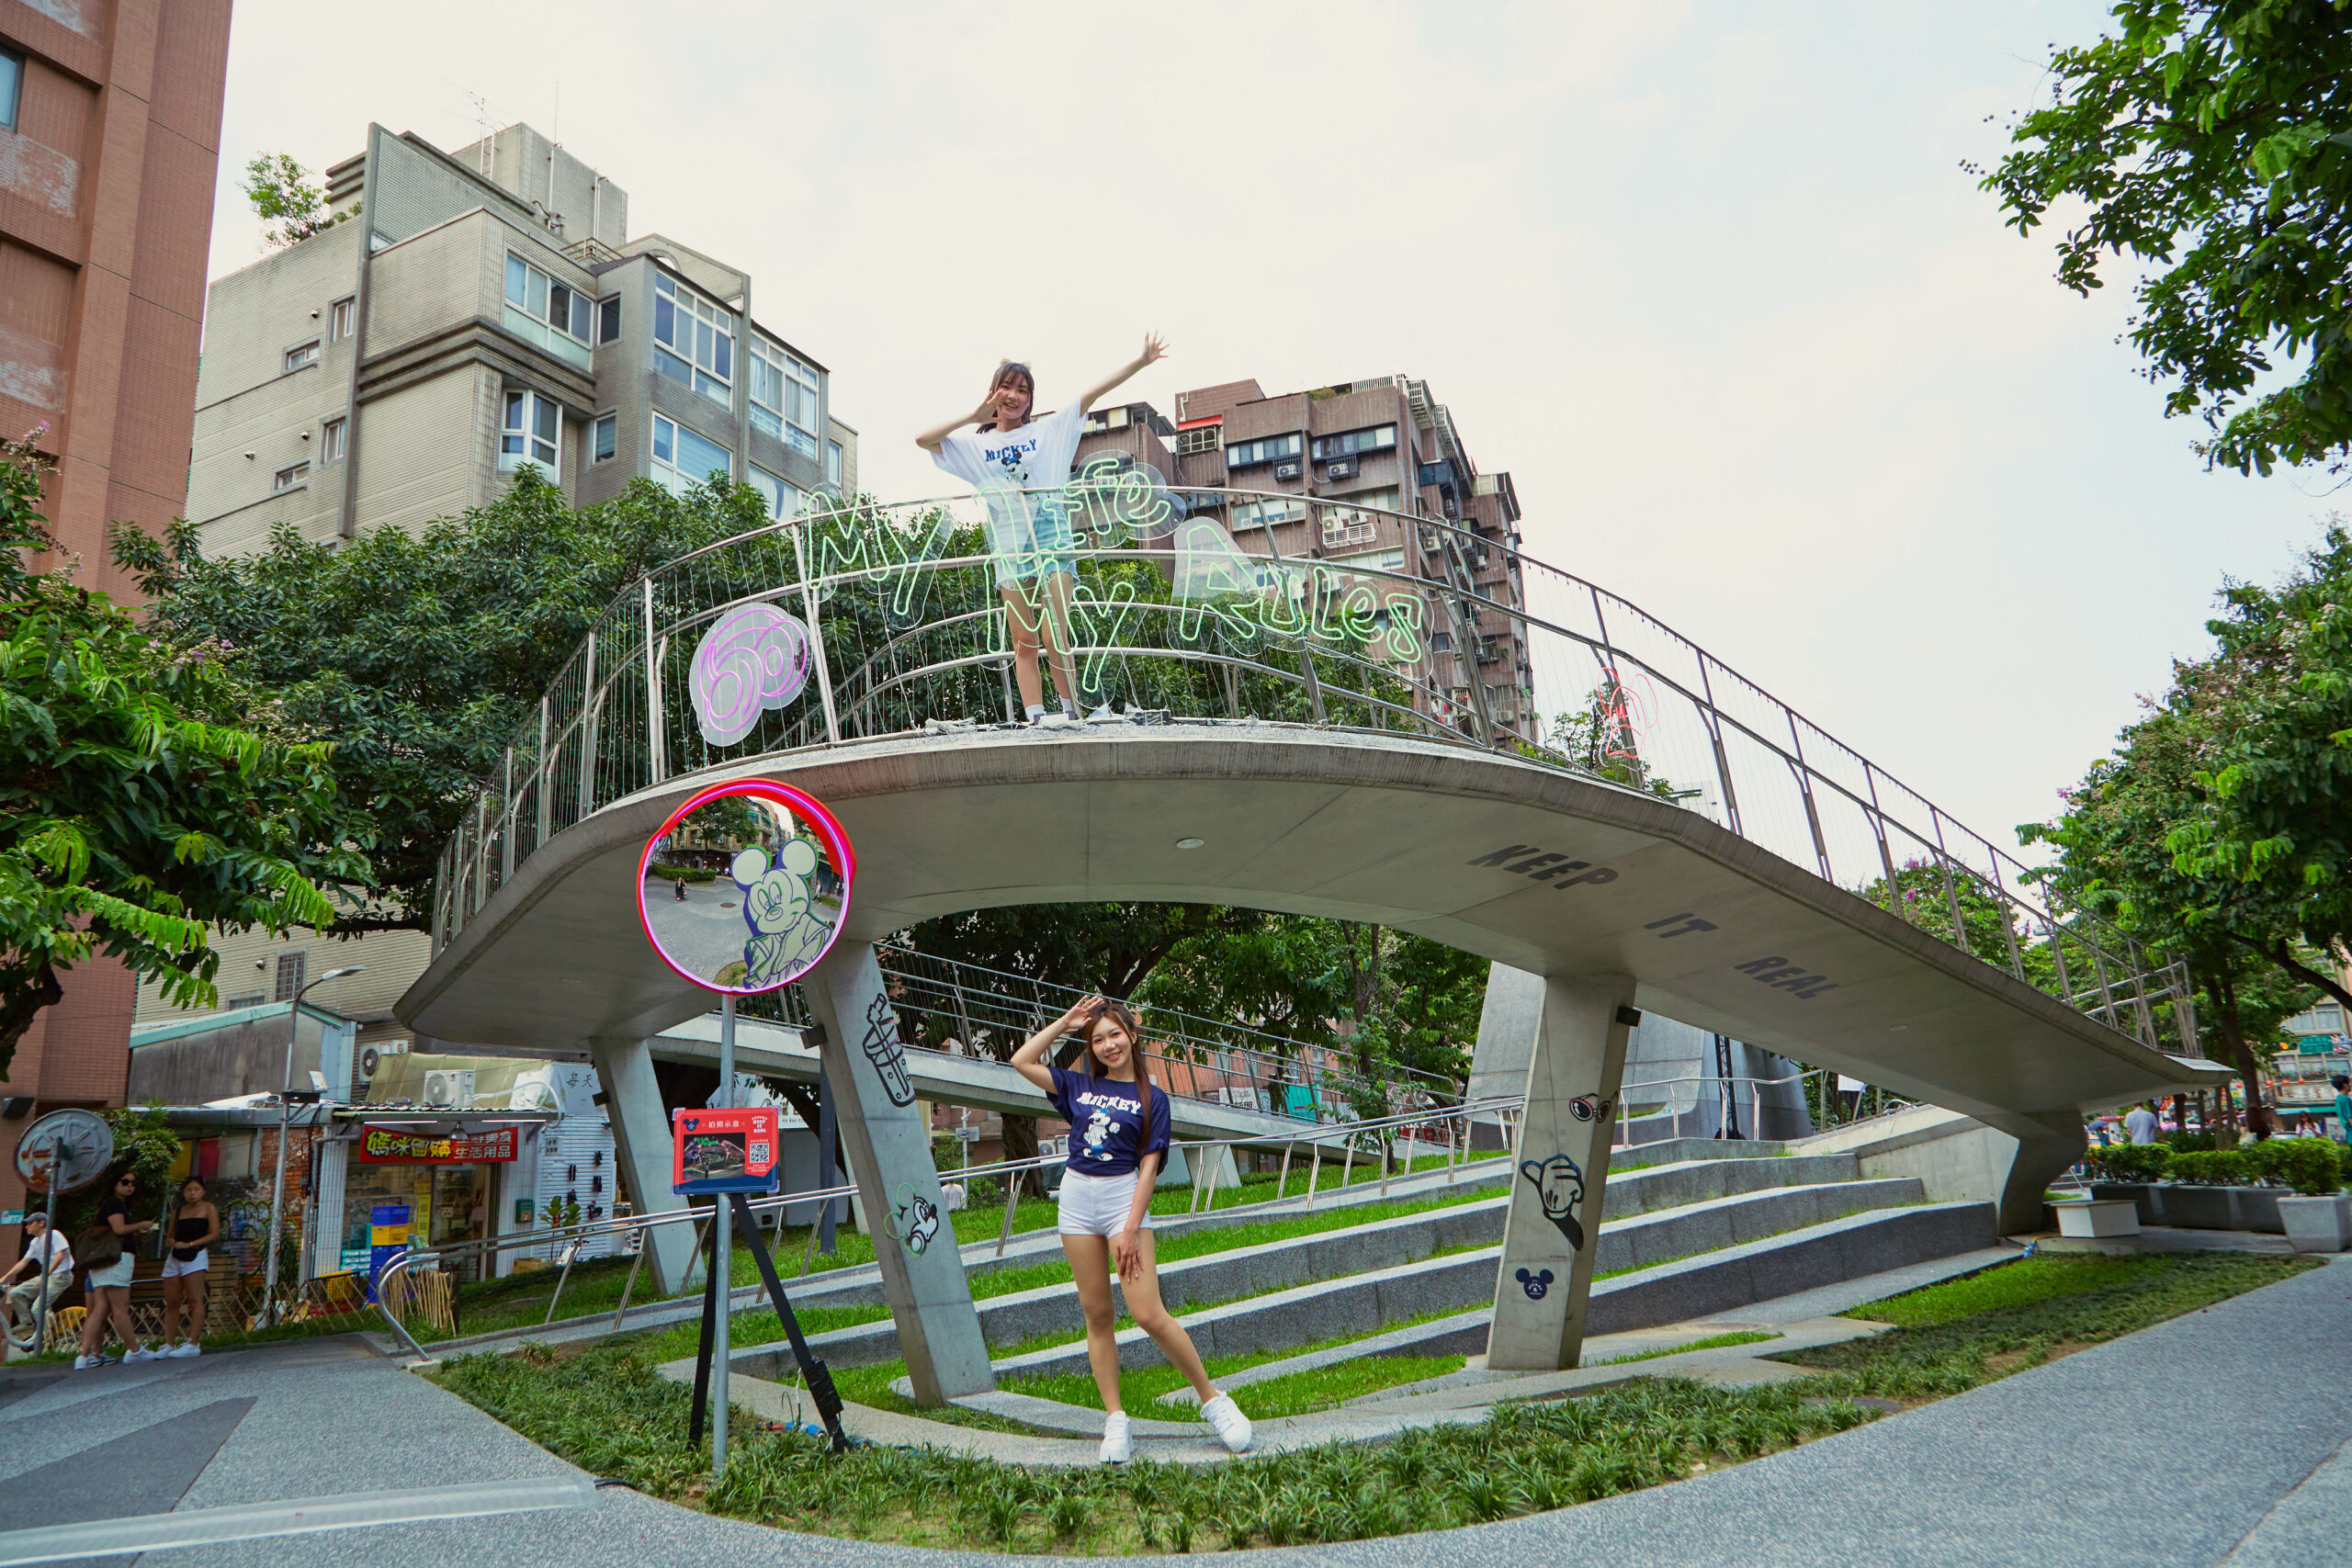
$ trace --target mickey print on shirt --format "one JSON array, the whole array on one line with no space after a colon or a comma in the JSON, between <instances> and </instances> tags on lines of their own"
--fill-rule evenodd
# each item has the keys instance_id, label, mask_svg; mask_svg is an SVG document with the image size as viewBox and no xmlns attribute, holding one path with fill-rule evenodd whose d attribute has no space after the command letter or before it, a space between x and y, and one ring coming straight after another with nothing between
<instances>
[{"instance_id":1,"label":"mickey print on shirt","mask_svg":"<svg viewBox=\"0 0 2352 1568\"><path fill-rule=\"evenodd\" d=\"M1108 1160L1111 1156L1102 1147L1114 1125L1111 1116L1100 1108L1093 1110L1084 1134L1084 1141L1097 1160Z\"/></svg>"}]
</instances>

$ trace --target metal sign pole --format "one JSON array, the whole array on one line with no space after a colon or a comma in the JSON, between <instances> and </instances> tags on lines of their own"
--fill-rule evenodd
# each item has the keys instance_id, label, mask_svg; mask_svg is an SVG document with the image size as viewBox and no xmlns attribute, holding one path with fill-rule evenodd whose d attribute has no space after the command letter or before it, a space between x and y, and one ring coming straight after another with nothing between
<instances>
[{"instance_id":1,"label":"metal sign pole","mask_svg":"<svg viewBox=\"0 0 2352 1568\"><path fill-rule=\"evenodd\" d=\"M729 1384L731 1313L732 1205L724 1194L715 1201L713 1253L709 1268L718 1303L712 1387L713 1404L712 1464L714 1475L723 1474L727 1456L729 1397ZM720 1081L718 1110L734 1109L735 1094L736 997L730 992L722 994L718 1069Z\"/></svg>"}]
</instances>

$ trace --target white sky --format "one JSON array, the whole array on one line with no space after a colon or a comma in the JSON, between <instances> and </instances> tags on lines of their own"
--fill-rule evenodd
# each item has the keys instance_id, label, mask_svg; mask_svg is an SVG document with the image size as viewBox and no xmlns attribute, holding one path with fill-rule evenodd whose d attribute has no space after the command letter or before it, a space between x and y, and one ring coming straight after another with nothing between
<instances>
[{"instance_id":1,"label":"white sky","mask_svg":"<svg viewBox=\"0 0 2352 1568\"><path fill-rule=\"evenodd\" d=\"M861 431L863 486L892 500L953 490L910 443L913 431L970 408L1000 357L1033 359L1046 405L1130 355L1147 327L1168 333L1175 355L1129 386L1170 412L1175 389L1254 375L1271 393L1400 370L1430 380L1480 467L1514 474L1530 552L1632 599L1991 838L2042 816L2182 655L2196 656L2220 578L2274 579L2318 536L2322 479L2206 474L2119 336L2130 304L2120 285L2083 301L2053 282L2050 242L2017 239L1958 164L1996 158L2006 113L2031 97L2046 44L2091 37L2104 12L2094 0L1797 4L1196 4L1179 6L726 4L502 6L405 0L391 28L382 8L242 0L235 13L211 270L218 276L261 254L237 178L254 152L287 151L315 171L360 150L370 118L451 150L515 119L547 130L629 193L632 232L660 230L753 273L758 316L831 367L835 414Z\"/></svg>"}]
</instances>

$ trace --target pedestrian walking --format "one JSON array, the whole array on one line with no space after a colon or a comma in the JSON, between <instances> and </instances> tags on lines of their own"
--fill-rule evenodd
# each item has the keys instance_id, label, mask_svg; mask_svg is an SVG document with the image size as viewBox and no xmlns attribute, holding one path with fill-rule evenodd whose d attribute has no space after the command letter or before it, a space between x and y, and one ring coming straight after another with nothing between
<instances>
[{"instance_id":1,"label":"pedestrian walking","mask_svg":"<svg viewBox=\"0 0 2352 1568\"><path fill-rule=\"evenodd\" d=\"M1083 415L1095 402L1168 352L1163 339L1151 333L1137 356L1045 419L1032 419L1036 382L1028 365L1008 360L998 366L979 407L915 437L940 468L975 486L986 505L996 578L1004 603L1014 656L1014 674L1029 724L1046 723L1040 649L1048 655L1061 709L1053 723L1078 723L1080 693L1072 660L1069 607L1076 570L1076 538L1061 495L1076 455ZM1106 701L1096 714L1111 712Z\"/></svg>"},{"instance_id":2,"label":"pedestrian walking","mask_svg":"<svg viewBox=\"0 0 2352 1568\"><path fill-rule=\"evenodd\" d=\"M2352 1143L2352 1076L2335 1075L2331 1077L2331 1085L2335 1091L2335 1111L2339 1135L2346 1143Z\"/></svg>"},{"instance_id":3,"label":"pedestrian walking","mask_svg":"<svg viewBox=\"0 0 2352 1568\"><path fill-rule=\"evenodd\" d=\"M192 1175L181 1183L178 1209L173 1223L172 1244L163 1267L164 1310L162 1355L187 1359L201 1354L198 1343L205 1332L209 1292L209 1244L221 1234L219 1210L207 1199L205 1182ZM178 1336L183 1308L187 1315L187 1335L176 1346L171 1342Z\"/></svg>"},{"instance_id":4,"label":"pedestrian walking","mask_svg":"<svg viewBox=\"0 0 2352 1568\"><path fill-rule=\"evenodd\" d=\"M1115 1266L1129 1314L1197 1392L1202 1414L1231 1452L1243 1452L1252 1443L1251 1425L1236 1402L1211 1385L1191 1337L1161 1303L1148 1205L1157 1176L1171 1143L1168 1095L1150 1081L1134 1012L1124 1003L1090 996L1031 1036L1011 1059L1017 1070L1040 1088L1072 1129L1059 1197L1059 1235L1080 1298L1091 1368L1108 1413L1100 1454L1102 1463L1123 1463L1132 1456L1130 1420L1123 1408L1110 1269ZM1066 1069L1046 1059L1057 1043L1073 1032L1087 1042L1080 1072Z\"/></svg>"},{"instance_id":5,"label":"pedestrian walking","mask_svg":"<svg viewBox=\"0 0 2352 1568\"><path fill-rule=\"evenodd\" d=\"M18 1344L40 1349L47 1329L39 1320L46 1274L47 1298L52 1312L62 1294L71 1287L75 1258L63 1236L50 1233L47 1213L36 1210L26 1215L27 1240L22 1257L0 1277L0 1289L5 1289L5 1313L7 1330ZM29 1332L29 1338L17 1337L16 1331L20 1324ZM22 1283L12 1283L19 1273L27 1275Z\"/></svg>"},{"instance_id":6,"label":"pedestrian walking","mask_svg":"<svg viewBox=\"0 0 2352 1568\"><path fill-rule=\"evenodd\" d=\"M79 1371L108 1364L113 1359L101 1354L110 1318L124 1349L123 1360L136 1362L158 1359L158 1353L141 1347L130 1319L129 1298L136 1264L129 1247L134 1238L156 1228L156 1222L130 1220L130 1201L137 1194L136 1176L127 1171L118 1178L92 1225L77 1241L76 1249L85 1269L88 1303L82 1328L81 1351L74 1365Z\"/></svg>"},{"instance_id":7,"label":"pedestrian walking","mask_svg":"<svg viewBox=\"0 0 2352 1568\"><path fill-rule=\"evenodd\" d=\"M2130 1143L2136 1145L2152 1145L2157 1141L2160 1123L2158 1115L2143 1102L2134 1107L2124 1118L2124 1125Z\"/></svg>"}]
</instances>

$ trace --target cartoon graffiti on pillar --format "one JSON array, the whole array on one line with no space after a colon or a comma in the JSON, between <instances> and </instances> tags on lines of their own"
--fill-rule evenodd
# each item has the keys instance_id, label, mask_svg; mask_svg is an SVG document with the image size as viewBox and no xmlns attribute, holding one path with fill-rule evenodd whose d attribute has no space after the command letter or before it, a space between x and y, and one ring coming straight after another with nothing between
<instances>
[{"instance_id":1,"label":"cartoon graffiti on pillar","mask_svg":"<svg viewBox=\"0 0 2352 1568\"><path fill-rule=\"evenodd\" d=\"M877 995L866 1010L867 1029L862 1042L864 1052L879 1075L887 1095L895 1106L910 1106L915 1098L914 1088L899 1037L896 1015L887 996Z\"/></svg>"},{"instance_id":2,"label":"cartoon graffiti on pillar","mask_svg":"<svg viewBox=\"0 0 2352 1568\"><path fill-rule=\"evenodd\" d=\"M1520 1166L1520 1172L1536 1190L1545 1218L1556 1225L1574 1251L1581 1251L1585 1243L1584 1232L1575 1212L1585 1195L1584 1177L1579 1167L1566 1156L1556 1154L1544 1160L1528 1159Z\"/></svg>"},{"instance_id":3,"label":"cartoon graffiti on pillar","mask_svg":"<svg viewBox=\"0 0 2352 1568\"><path fill-rule=\"evenodd\" d=\"M1589 1094L1576 1097L1569 1101L1569 1109L1573 1117L1580 1122L1606 1121L1609 1117L1613 1104L1611 1100Z\"/></svg>"},{"instance_id":4,"label":"cartoon graffiti on pillar","mask_svg":"<svg viewBox=\"0 0 2352 1568\"><path fill-rule=\"evenodd\" d=\"M1525 1267L1516 1270L1515 1278L1521 1286L1529 1299L1541 1301L1555 1277L1553 1270L1546 1269L1532 1274Z\"/></svg>"},{"instance_id":5,"label":"cartoon graffiti on pillar","mask_svg":"<svg viewBox=\"0 0 2352 1568\"><path fill-rule=\"evenodd\" d=\"M902 1185L899 1201L894 1206L889 1225L891 1232L911 1254L922 1256L940 1229L940 1218L937 1207L925 1198Z\"/></svg>"}]
</instances>

